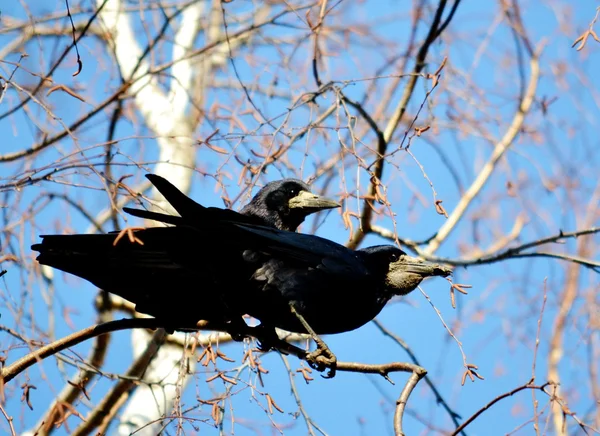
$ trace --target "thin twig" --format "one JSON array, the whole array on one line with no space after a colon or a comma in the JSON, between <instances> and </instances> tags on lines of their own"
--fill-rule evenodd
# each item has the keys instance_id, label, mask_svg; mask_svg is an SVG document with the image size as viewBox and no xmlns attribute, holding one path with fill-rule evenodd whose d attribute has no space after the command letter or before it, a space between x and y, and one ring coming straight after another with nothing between
<instances>
[{"instance_id":1,"label":"thin twig","mask_svg":"<svg viewBox=\"0 0 600 436\"><path fill-rule=\"evenodd\" d=\"M316 436L313 430L314 423L308 414L303 406L299 393L296 386L293 373L291 367L287 358L285 355L280 353L280 356L288 373L290 383L290 387L300 413L303 417L306 423L308 432L311 436ZM322 431L320 432L325 435Z\"/></svg>"},{"instance_id":2,"label":"thin twig","mask_svg":"<svg viewBox=\"0 0 600 436\"><path fill-rule=\"evenodd\" d=\"M0 404L0 411L4 416L8 423L11 434L11 436L17 436L17 434L14 428L13 423L13 417L8 415L1 403Z\"/></svg>"},{"instance_id":3,"label":"thin twig","mask_svg":"<svg viewBox=\"0 0 600 436\"><path fill-rule=\"evenodd\" d=\"M424 291L420 286L417 287L429 303L436 313L442 324L447 331L457 344L463 360L463 365L465 369L463 376L463 385L467 375L470 377L471 381L475 381L475 377L483 380L483 377L477 373L477 366L467 362L467 358L463 348L460 340L456 336L444 320L442 315L440 311L433 303L428 295Z\"/></svg>"},{"instance_id":4,"label":"thin twig","mask_svg":"<svg viewBox=\"0 0 600 436\"><path fill-rule=\"evenodd\" d=\"M544 291L542 304L538 321L536 336L533 359L532 368L532 381L535 380L536 374L536 370L537 356L539 348L542 321L547 299L547 278L545 278L543 287ZM535 395L535 390L532 390L532 397L534 414L533 421L533 425L537 436L540 436L539 423L538 406L538 402Z\"/></svg>"},{"instance_id":5,"label":"thin twig","mask_svg":"<svg viewBox=\"0 0 600 436\"><path fill-rule=\"evenodd\" d=\"M367 198L374 198L377 192L377 186L382 176L388 144L392 138L404 116L407 107L416 85L418 78L418 74L423 70L429 49L449 23L452 18L460 0L455 1L452 9L445 22L442 22L442 17L447 4L446 0L440 0L427 35L420 48L417 54L412 74L409 78L403 93L396 107L392 116L383 132L383 136L378 138L377 153L371 176L372 181L369 185ZM370 200L365 200L361 216L361 224L359 228L353 235L347 246L354 249L362 242L366 234L370 232L371 221L373 214L373 208Z\"/></svg>"},{"instance_id":6,"label":"thin twig","mask_svg":"<svg viewBox=\"0 0 600 436\"><path fill-rule=\"evenodd\" d=\"M94 408L86 419L72 434L72 436L82 436L90 434L96 427L100 426L100 430L97 434L106 434L105 430L116 415L120 408L128 398L131 392L139 383L129 379L121 379ZM157 354L167 335L164 329L161 328L154 332L152 339L148 342L145 350L130 366L125 375L127 378L141 378L151 361Z\"/></svg>"},{"instance_id":7,"label":"thin twig","mask_svg":"<svg viewBox=\"0 0 600 436\"><path fill-rule=\"evenodd\" d=\"M36 427L38 436L45 436L51 433L58 428L55 424L60 419L60 412L64 409L65 405L72 405L82 392L87 398L88 396L86 389L94 379L98 372L95 368L100 368L104 362L108 350L108 346L111 338L110 334L104 334L96 337L91 349L90 354L86 361L90 367L81 368L75 377L66 383L63 388L46 412L38 421ZM98 323L108 322L112 321L112 314L110 296L106 291L99 291L97 297L100 302L96 306L98 313Z\"/></svg>"},{"instance_id":8,"label":"thin twig","mask_svg":"<svg viewBox=\"0 0 600 436\"><path fill-rule=\"evenodd\" d=\"M435 237L428 245L425 249L425 253L431 255L436 251L454 229L461 220L468 207L480 192L489 179L500 160L513 143L516 137L521 130L526 116L532 106L537 88L539 77L539 70L538 55L534 55L530 61L530 68L531 72L529 84L526 93L521 101L513 119L504 136L496 145L489 159L471 185L464 194L454 210L450 213L449 217L440 228Z\"/></svg>"},{"instance_id":9,"label":"thin twig","mask_svg":"<svg viewBox=\"0 0 600 436\"><path fill-rule=\"evenodd\" d=\"M463 266L489 264L510 259L530 257L547 257L560 259L579 264L587 267L600 273L600 263L586 258L582 257L546 252L535 252L523 253L523 251L534 247L551 243L557 243L567 238L575 238L586 235L600 233L600 227L593 227L587 229L564 233L562 231L555 235L533 241L514 247L506 249L498 253L475 258L459 259L446 258L429 255L419 252L420 255L427 260L457 266Z\"/></svg>"},{"instance_id":10,"label":"thin twig","mask_svg":"<svg viewBox=\"0 0 600 436\"><path fill-rule=\"evenodd\" d=\"M504 394L500 395L488 403L480 409L474 414L470 417L449 436L455 436L470 424L478 417L484 412L498 402L519 392L526 389L533 389L540 390L545 393L549 395L544 389L544 388L552 383L548 382L542 385L532 385L531 381L526 384L512 390Z\"/></svg>"}]
</instances>

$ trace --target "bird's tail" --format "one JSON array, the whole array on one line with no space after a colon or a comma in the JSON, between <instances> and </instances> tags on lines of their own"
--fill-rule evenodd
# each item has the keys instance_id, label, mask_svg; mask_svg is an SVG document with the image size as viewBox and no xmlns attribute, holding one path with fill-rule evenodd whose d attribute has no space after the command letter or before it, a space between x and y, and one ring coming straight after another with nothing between
<instances>
[{"instance_id":1,"label":"bird's tail","mask_svg":"<svg viewBox=\"0 0 600 436\"><path fill-rule=\"evenodd\" d=\"M132 232L137 241L131 242L126 234L117 241L118 233L82 235L50 235L42 236L42 243L33 245L32 249L39 252L37 259L39 263L64 271L82 278L107 291L120 296L136 304L138 311L154 315L152 308L160 309L155 304L175 286L186 287L202 279L196 268L190 268L189 263L194 261L193 250L197 247L191 239L189 230L182 236L183 229L175 227L161 227ZM152 295L159 291L165 291L160 295ZM190 244L181 244L182 239Z\"/></svg>"}]
</instances>

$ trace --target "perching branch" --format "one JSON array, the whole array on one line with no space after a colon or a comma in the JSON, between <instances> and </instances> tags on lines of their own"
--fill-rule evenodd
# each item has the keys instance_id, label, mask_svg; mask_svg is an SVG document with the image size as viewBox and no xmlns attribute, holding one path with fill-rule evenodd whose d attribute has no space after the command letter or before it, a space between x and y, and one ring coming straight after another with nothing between
<instances>
[{"instance_id":1,"label":"perching branch","mask_svg":"<svg viewBox=\"0 0 600 436\"><path fill-rule=\"evenodd\" d=\"M122 319L94 325L74 333L44 346L33 352L28 354L15 362L3 368L0 377L0 383L6 383L11 381L15 377L34 364L43 360L68 348L100 335L116 331L141 328L146 329L156 329L162 327L162 322L154 318L137 318L135 319ZM205 325L197 328L203 330L212 330L207 322Z\"/></svg>"}]
</instances>

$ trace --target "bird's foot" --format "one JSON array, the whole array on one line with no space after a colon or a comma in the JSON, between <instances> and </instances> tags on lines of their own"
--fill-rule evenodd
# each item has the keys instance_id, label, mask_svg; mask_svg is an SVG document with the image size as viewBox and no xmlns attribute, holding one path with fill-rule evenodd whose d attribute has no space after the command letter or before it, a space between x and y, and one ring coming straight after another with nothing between
<instances>
[{"instance_id":1,"label":"bird's foot","mask_svg":"<svg viewBox=\"0 0 600 436\"><path fill-rule=\"evenodd\" d=\"M297 318L304 328L310 335L317 345L317 349L316 350L305 355L306 360L312 368L322 372L327 368L329 368L327 375L323 378L332 378L335 376L337 367L337 358L306 320L297 310L293 302L290 302L290 307L291 311Z\"/></svg>"},{"instance_id":2,"label":"bird's foot","mask_svg":"<svg viewBox=\"0 0 600 436\"><path fill-rule=\"evenodd\" d=\"M249 327L252 331L251 335L258 340L258 349L263 352L267 352L273 349L281 351L282 347L282 343L288 344L286 342L281 340L277 334L274 328L265 326L261 324L261 325L253 327Z\"/></svg>"},{"instance_id":3,"label":"bird's foot","mask_svg":"<svg viewBox=\"0 0 600 436\"><path fill-rule=\"evenodd\" d=\"M245 339L254 335L252 332L253 328L249 326L244 321L242 317L233 316L231 319L226 322L225 330L231 337L235 342L241 342Z\"/></svg>"},{"instance_id":4,"label":"bird's foot","mask_svg":"<svg viewBox=\"0 0 600 436\"><path fill-rule=\"evenodd\" d=\"M322 372L328 369L328 373L323 378L332 378L336 375L337 363L337 357L323 341L319 339L317 343L317 349L305 355L306 360L312 368L320 372Z\"/></svg>"},{"instance_id":5,"label":"bird's foot","mask_svg":"<svg viewBox=\"0 0 600 436\"><path fill-rule=\"evenodd\" d=\"M276 345L272 341L268 340L269 341L264 340L258 340L257 345L258 350L262 352L267 352L273 349L276 349Z\"/></svg>"}]
</instances>

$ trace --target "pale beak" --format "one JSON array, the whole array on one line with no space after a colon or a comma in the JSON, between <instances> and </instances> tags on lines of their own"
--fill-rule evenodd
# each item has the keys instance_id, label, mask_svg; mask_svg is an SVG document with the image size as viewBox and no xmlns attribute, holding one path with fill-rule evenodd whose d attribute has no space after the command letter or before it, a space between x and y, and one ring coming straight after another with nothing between
<instances>
[{"instance_id":1,"label":"pale beak","mask_svg":"<svg viewBox=\"0 0 600 436\"><path fill-rule=\"evenodd\" d=\"M406 273L416 274L422 277L439 276L446 277L452 274L452 268L442 265L406 255L404 255L395 263L395 267L399 270L401 270Z\"/></svg>"},{"instance_id":2,"label":"pale beak","mask_svg":"<svg viewBox=\"0 0 600 436\"><path fill-rule=\"evenodd\" d=\"M452 274L452 269L447 266L412 257L407 255L403 255L395 262L391 263L387 278L389 284L396 295L406 295L416 288L425 278L433 276L440 276L445 277Z\"/></svg>"},{"instance_id":3,"label":"pale beak","mask_svg":"<svg viewBox=\"0 0 600 436\"><path fill-rule=\"evenodd\" d=\"M321 210L335 208L342 206L338 202L316 194L303 190L298 193L298 195L290 199L288 203L290 209L308 209Z\"/></svg>"}]
</instances>

